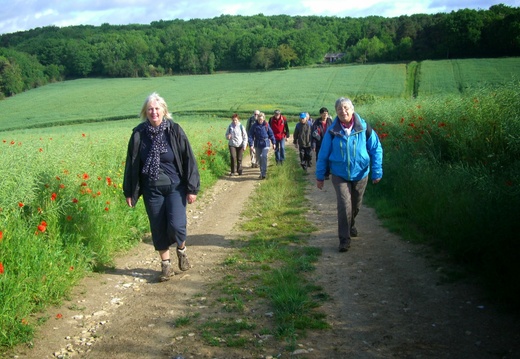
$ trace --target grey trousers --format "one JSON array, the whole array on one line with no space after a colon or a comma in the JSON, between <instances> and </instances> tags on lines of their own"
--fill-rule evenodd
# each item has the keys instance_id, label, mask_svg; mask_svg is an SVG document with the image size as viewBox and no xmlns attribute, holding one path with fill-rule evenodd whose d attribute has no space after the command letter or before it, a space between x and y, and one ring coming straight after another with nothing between
<instances>
[{"instance_id":1,"label":"grey trousers","mask_svg":"<svg viewBox=\"0 0 520 359\"><path fill-rule=\"evenodd\" d=\"M337 204L338 234L340 244L349 244L351 239L350 230L355 224L355 218L359 212L362 202L363 197L368 181L368 176L359 181L348 181L339 176L332 175L331 178L332 183L336 192Z\"/></svg>"}]
</instances>

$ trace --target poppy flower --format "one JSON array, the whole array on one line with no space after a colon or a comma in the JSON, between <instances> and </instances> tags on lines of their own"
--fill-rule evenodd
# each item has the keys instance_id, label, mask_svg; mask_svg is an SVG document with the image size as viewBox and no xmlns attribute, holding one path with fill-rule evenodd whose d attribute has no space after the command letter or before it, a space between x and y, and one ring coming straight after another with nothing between
<instances>
[{"instance_id":1,"label":"poppy flower","mask_svg":"<svg viewBox=\"0 0 520 359\"><path fill-rule=\"evenodd\" d=\"M4 267L2 262L0 262L0 274L3 274L4 272Z\"/></svg>"},{"instance_id":2,"label":"poppy flower","mask_svg":"<svg viewBox=\"0 0 520 359\"><path fill-rule=\"evenodd\" d=\"M3 233L4 232L0 231L0 242L3 238Z\"/></svg>"},{"instance_id":3,"label":"poppy flower","mask_svg":"<svg viewBox=\"0 0 520 359\"><path fill-rule=\"evenodd\" d=\"M51 197L51 201L55 201L57 196L57 194L56 193L52 193Z\"/></svg>"}]
</instances>

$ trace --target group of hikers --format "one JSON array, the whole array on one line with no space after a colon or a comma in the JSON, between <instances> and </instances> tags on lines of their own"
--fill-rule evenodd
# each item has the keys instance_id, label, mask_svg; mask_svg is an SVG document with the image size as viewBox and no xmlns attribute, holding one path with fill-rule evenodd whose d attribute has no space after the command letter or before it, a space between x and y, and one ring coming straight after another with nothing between
<instances>
[{"instance_id":1,"label":"group of hikers","mask_svg":"<svg viewBox=\"0 0 520 359\"><path fill-rule=\"evenodd\" d=\"M250 149L251 167L260 169L259 179L265 179L267 172L267 158L271 145L273 149L277 165L283 165L285 158L285 144L291 135L287 119L279 110L275 110L273 116L266 121L265 113L255 110L244 127L240 122L238 114L233 114L231 122L226 131L226 137L230 151L231 167L230 176L242 175L243 171L242 162L244 152L248 144ZM316 121L311 118L308 112L299 113L299 121L294 128L293 137L293 143L299 151L300 164L304 171L312 166L312 152L315 152L317 160L324 134L332 123L332 119L327 108L323 107L319 110L320 118ZM324 178L329 179L328 170Z\"/></svg>"},{"instance_id":2,"label":"group of hikers","mask_svg":"<svg viewBox=\"0 0 520 359\"><path fill-rule=\"evenodd\" d=\"M154 249L158 252L161 262L160 281L168 281L175 273L171 264L170 247L175 245L179 270L185 271L191 268L186 249L187 229L186 205L195 202L200 188L200 179L197 162L186 134L179 124L174 122L165 100L155 92L145 99L140 112L141 123L134 127L128 144L123 185L126 204L133 209L141 196L148 216ZM308 113L301 112L293 134L293 144L299 149L300 163L305 172L312 164L312 152L316 152L316 187L321 190L325 180L330 179L336 193L339 247L341 253L350 249L351 238L358 235L355 219L359 211L370 172L374 185L381 180L383 173L382 167L383 151L379 138L367 122L355 112L351 99L342 97L336 101L335 108L337 115L333 121L326 107L320 108L320 118L313 122ZM267 157L271 144L275 152L276 165L283 165L285 158L285 142L290 136L287 120L278 109L267 122L264 114L256 109L244 128L240 123L238 115L234 114L226 131L231 157L231 175L242 175L242 155L248 144L253 168L260 168L260 179L265 179L267 172Z\"/></svg>"}]
</instances>

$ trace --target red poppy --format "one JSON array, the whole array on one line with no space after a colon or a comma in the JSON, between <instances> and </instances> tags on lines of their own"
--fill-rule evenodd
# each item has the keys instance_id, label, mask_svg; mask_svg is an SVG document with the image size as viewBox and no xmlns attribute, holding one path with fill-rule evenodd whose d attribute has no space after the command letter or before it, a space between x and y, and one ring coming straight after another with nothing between
<instances>
[{"instance_id":1,"label":"red poppy","mask_svg":"<svg viewBox=\"0 0 520 359\"><path fill-rule=\"evenodd\" d=\"M0 231L0 242L3 238L3 233L4 232Z\"/></svg>"},{"instance_id":2,"label":"red poppy","mask_svg":"<svg viewBox=\"0 0 520 359\"><path fill-rule=\"evenodd\" d=\"M60 319L64 316L60 313L59 313L56 315L56 319Z\"/></svg>"},{"instance_id":3,"label":"red poppy","mask_svg":"<svg viewBox=\"0 0 520 359\"><path fill-rule=\"evenodd\" d=\"M78 199L74 198L72 200L73 203L78 203Z\"/></svg>"},{"instance_id":4,"label":"red poppy","mask_svg":"<svg viewBox=\"0 0 520 359\"><path fill-rule=\"evenodd\" d=\"M0 262L0 274L3 274L4 272L4 267L2 262Z\"/></svg>"},{"instance_id":5,"label":"red poppy","mask_svg":"<svg viewBox=\"0 0 520 359\"><path fill-rule=\"evenodd\" d=\"M72 216L68 215L66 218L67 221L71 221L72 220Z\"/></svg>"},{"instance_id":6,"label":"red poppy","mask_svg":"<svg viewBox=\"0 0 520 359\"><path fill-rule=\"evenodd\" d=\"M106 211L109 211L109 208L107 207L106 206L104 210Z\"/></svg>"},{"instance_id":7,"label":"red poppy","mask_svg":"<svg viewBox=\"0 0 520 359\"><path fill-rule=\"evenodd\" d=\"M51 197L51 201L55 201L57 196L57 194L56 193L52 193Z\"/></svg>"},{"instance_id":8,"label":"red poppy","mask_svg":"<svg viewBox=\"0 0 520 359\"><path fill-rule=\"evenodd\" d=\"M44 233L42 232L45 232L46 228L47 227L41 224L37 226L37 228L40 232Z\"/></svg>"},{"instance_id":9,"label":"red poppy","mask_svg":"<svg viewBox=\"0 0 520 359\"><path fill-rule=\"evenodd\" d=\"M39 152L43 152L43 149L41 148L39 148Z\"/></svg>"},{"instance_id":10,"label":"red poppy","mask_svg":"<svg viewBox=\"0 0 520 359\"><path fill-rule=\"evenodd\" d=\"M21 202L19 202L18 205L20 208L24 206L25 205Z\"/></svg>"},{"instance_id":11,"label":"red poppy","mask_svg":"<svg viewBox=\"0 0 520 359\"><path fill-rule=\"evenodd\" d=\"M65 187L65 185L64 184L60 184L59 187L60 189L64 189Z\"/></svg>"},{"instance_id":12,"label":"red poppy","mask_svg":"<svg viewBox=\"0 0 520 359\"><path fill-rule=\"evenodd\" d=\"M86 173L85 172L82 176L82 178L86 180L89 179L89 175Z\"/></svg>"}]
</instances>

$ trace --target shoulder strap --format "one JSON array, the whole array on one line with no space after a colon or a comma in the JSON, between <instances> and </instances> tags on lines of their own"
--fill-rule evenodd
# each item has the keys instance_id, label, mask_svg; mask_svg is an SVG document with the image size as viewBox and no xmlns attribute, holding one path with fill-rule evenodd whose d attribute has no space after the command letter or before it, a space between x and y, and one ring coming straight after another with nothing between
<instances>
[{"instance_id":1,"label":"shoulder strap","mask_svg":"<svg viewBox=\"0 0 520 359\"><path fill-rule=\"evenodd\" d=\"M366 139L367 141L370 137L372 132L372 128L368 122L366 122L367 126L366 131Z\"/></svg>"}]
</instances>

